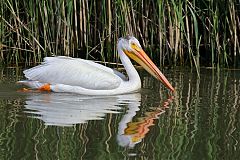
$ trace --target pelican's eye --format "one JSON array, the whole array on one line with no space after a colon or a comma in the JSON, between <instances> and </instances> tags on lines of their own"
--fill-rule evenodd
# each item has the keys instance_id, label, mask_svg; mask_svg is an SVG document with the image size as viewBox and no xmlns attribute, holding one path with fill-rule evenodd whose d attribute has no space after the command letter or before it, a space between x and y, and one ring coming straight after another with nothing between
<instances>
[{"instance_id":1,"label":"pelican's eye","mask_svg":"<svg viewBox=\"0 0 240 160\"><path fill-rule=\"evenodd\" d=\"M139 49L141 48L137 47L139 46L134 43L131 43L131 48L137 51L141 50Z\"/></svg>"}]
</instances>

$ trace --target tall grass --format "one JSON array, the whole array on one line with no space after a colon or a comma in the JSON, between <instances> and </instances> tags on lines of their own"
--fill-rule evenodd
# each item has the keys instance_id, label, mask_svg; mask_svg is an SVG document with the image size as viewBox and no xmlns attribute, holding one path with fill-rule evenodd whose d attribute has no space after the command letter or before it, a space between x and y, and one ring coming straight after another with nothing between
<instances>
[{"instance_id":1,"label":"tall grass","mask_svg":"<svg viewBox=\"0 0 240 160\"><path fill-rule=\"evenodd\" d=\"M80 1L74 0L63 0L59 1L55 0L50 1L36 0L23 1L19 0L0 0L0 35L1 39L0 44L0 58L1 62L9 64L17 64L21 63L30 64L40 62L44 56L62 55L114 62L118 61L118 57L116 51L117 38L128 34L133 35L138 38L143 46L154 60L161 66L172 65L189 65L193 67L199 72L200 64L215 67L225 67L232 66L237 67L240 61L238 57L240 53L239 40L240 23L239 18L240 1L230 0L226 2L222 0L218 1L210 0L209 1L167 0L146 1L140 0L108 0L92 1L84 0Z\"/></svg>"}]
</instances>

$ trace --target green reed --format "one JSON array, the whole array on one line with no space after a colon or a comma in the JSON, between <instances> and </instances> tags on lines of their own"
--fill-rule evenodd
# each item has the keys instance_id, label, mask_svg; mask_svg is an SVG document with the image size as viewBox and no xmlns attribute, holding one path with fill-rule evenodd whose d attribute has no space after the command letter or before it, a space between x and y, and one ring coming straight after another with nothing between
<instances>
[{"instance_id":1,"label":"green reed","mask_svg":"<svg viewBox=\"0 0 240 160\"><path fill-rule=\"evenodd\" d=\"M46 56L61 55L106 61L118 62L118 57L116 50L117 39L128 34L133 35L138 38L143 47L155 61L161 66L171 65L175 66L180 65L189 65L196 68L197 72L199 73L200 64L215 67L224 67L233 66L237 67L239 63L239 55L240 51L239 40L240 23L239 22L239 2L232 0L226 2L222 0L218 1L211 0L207 1L169 0L146 1L124 0L112 0L90 1L84 0L80 1L72 0L51 1L33 0L26 1L0 0L0 62L7 64L18 64L23 63L29 65L40 62Z\"/></svg>"}]
</instances>

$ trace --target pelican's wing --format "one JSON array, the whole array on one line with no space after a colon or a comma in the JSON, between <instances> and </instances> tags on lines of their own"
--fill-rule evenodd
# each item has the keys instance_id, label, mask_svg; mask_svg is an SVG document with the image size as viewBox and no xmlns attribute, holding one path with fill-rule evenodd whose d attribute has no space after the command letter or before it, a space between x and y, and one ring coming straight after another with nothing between
<instances>
[{"instance_id":1,"label":"pelican's wing","mask_svg":"<svg viewBox=\"0 0 240 160\"><path fill-rule=\"evenodd\" d=\"M115 71L110 68L104 66L87 60L73 58L67 57L46 57L41 65L25 70L24 73L28 80L37 81L42 83L59 84L64 84L74 86L80 86L87 89L114 89L118 87L123 80L115 73Z\"/></svg>"}]
</instances>

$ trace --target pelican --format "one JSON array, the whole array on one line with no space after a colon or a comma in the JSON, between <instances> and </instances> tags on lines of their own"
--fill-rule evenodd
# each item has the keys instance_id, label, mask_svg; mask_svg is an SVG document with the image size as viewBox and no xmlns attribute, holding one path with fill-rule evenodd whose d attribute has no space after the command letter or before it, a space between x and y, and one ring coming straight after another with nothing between
<instances>
[{"instance_id":1,"label":"pelican","mask_svg":"<svg viewBox=\"0 0 240 160\"><path fill-rule=\"evenodd\" d=\"M33 89L37 89L46 91L75 93L85 95L114 95L138 92L141 88L141 81L137 71L136 70L130 60L129 57L134 60L139 64L154 77L162 82L166 87L172 91L174 91L174 89L167 79L150 59L147 55L143 50L139 42L135 37L131 36L127 36L118 39L117 48L120 59L127 73L127 77L123 74L115 70L89 60L61 56L53 57L48 57L44 58L44 62L39 65L24 71L24 74L27 80L19 81L19 83L23 84Z\"/></svg>"}]
</instances>

